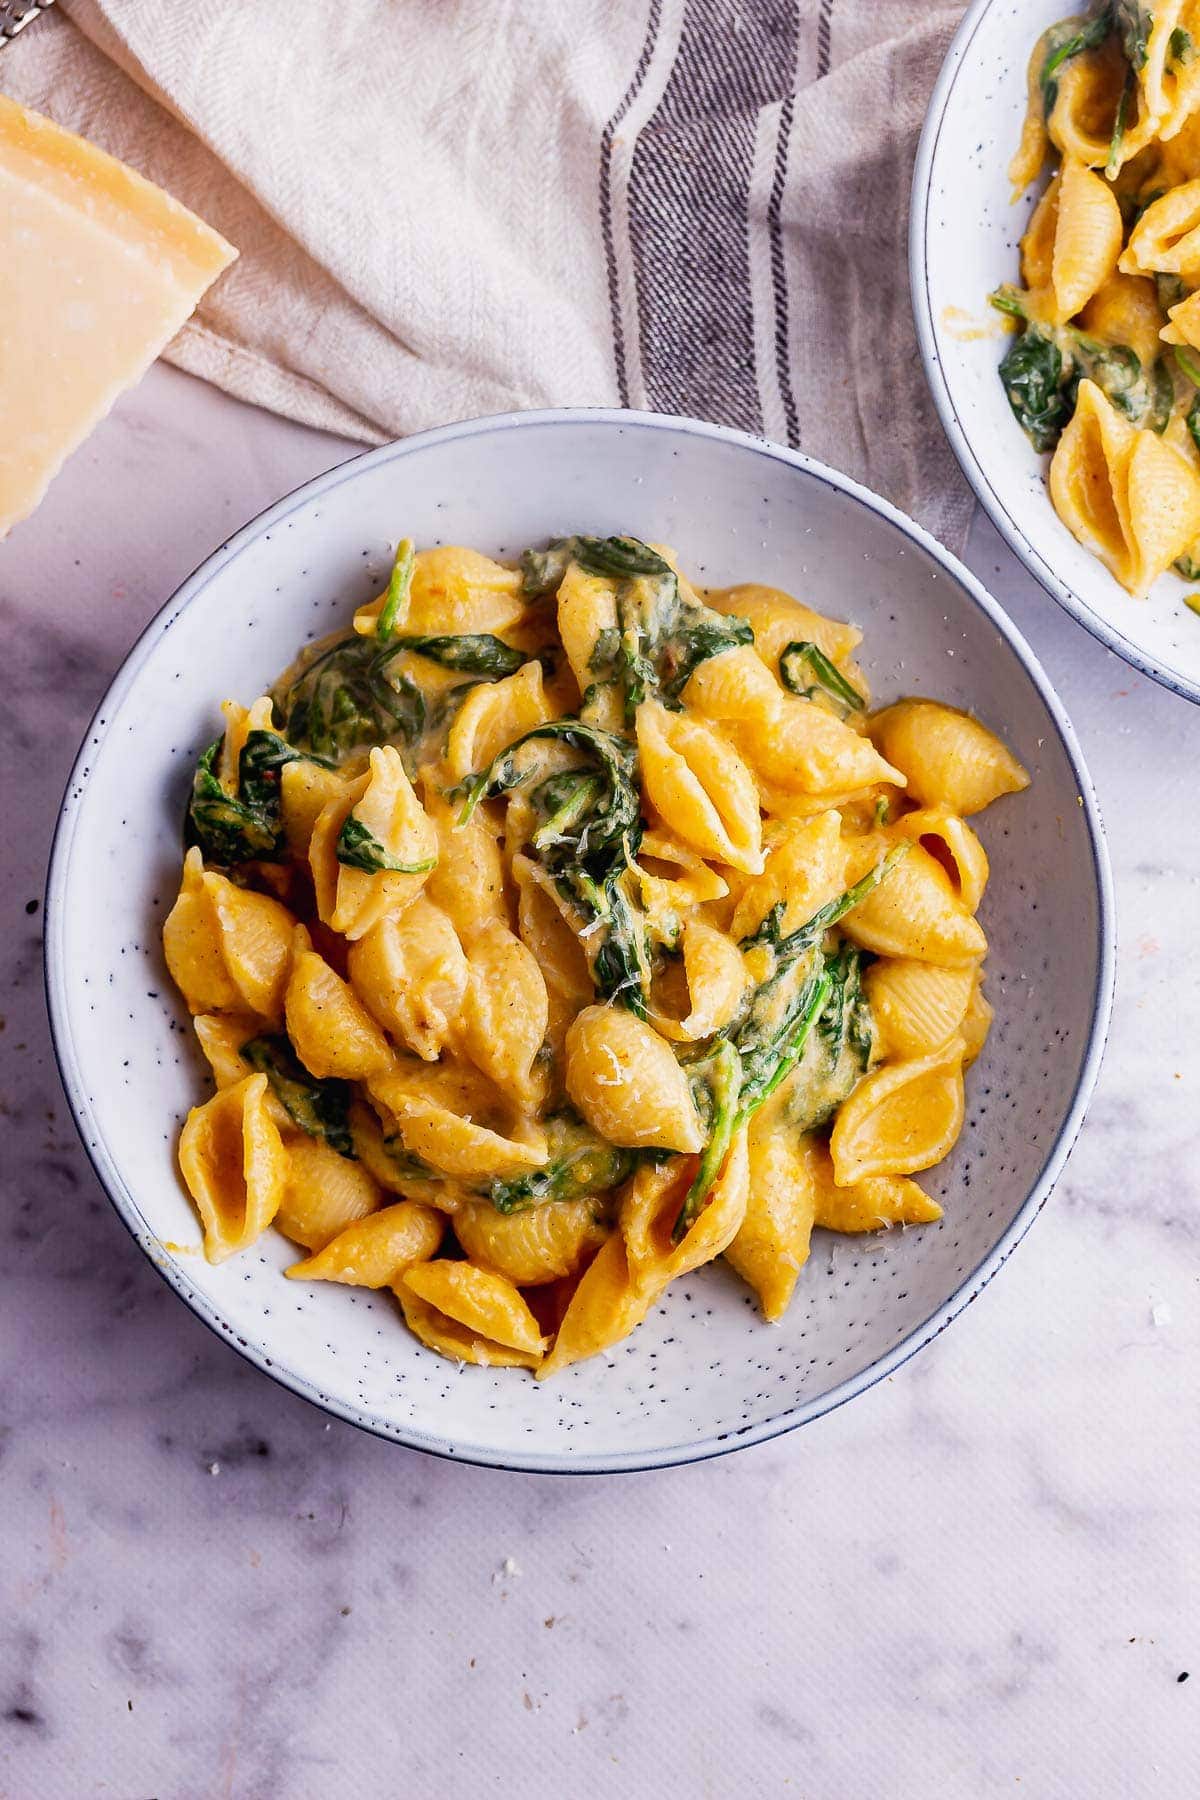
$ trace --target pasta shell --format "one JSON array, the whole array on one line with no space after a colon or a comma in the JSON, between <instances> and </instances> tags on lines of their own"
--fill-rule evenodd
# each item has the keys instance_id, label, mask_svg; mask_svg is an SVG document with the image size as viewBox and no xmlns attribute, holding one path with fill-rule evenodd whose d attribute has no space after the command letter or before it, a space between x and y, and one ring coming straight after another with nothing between
<instances>
[{"instance_id":1,"label":"pasta shell","mask_svg":"<svg viewBox=\"0 0 1200 1800\"><path fill-rule=\"evenodd\" d=\"M847 659L862 640L862 632L855 626L820 614L781 590L757 584L742 584L706 595L707 603L719 612L747 619L753 629L755 649L773 673L777 671L780 656L789 643L796 641L812 641L836 664ZM688 705L693 704L690 687L687 691Z\"/></svg>"},{"instance_id":2,"label":"pasta shell","mask_svg":"<svg viewBox=\"0 0 1200 1800\"><path fill-rule=\"evenodd\" d=\"M589 1006L578 1015L566 1035L566 1089L583 1118L608 1142L621 1147L649 1147L697 1153L705 1141L686 1076L667 1043L649 1025L624 1008L611 1004Z\"/></svg>"},{"instance_id":3,"label":"pasta shell","mask_svg":"<svg viewBox=\"0 0 1200 1800\"><path fill-rule=\"evenodd\" d=\"M224 700L221 708L226 724L219 763L218 778L228 794L236 794L240 775L240 758L251 730L273 729L273 708L269 696L263 696L247 709L234 700Z\"/></svg>"},{"instance_id":4,"label":"pasta shell","mask_svg":"<svg viewBox=\"0 0 1200 1800\"><path fill-rule=\"evenodd\" d=\"M826 810L840 797L884 781L904 786L904 776L880 755L871 741L820 705L780 690L770 719L735 727L735 740L753 769L767 783L774 783L785 791L820 796Z\"/></svg>"},{"instance_id":5,"label":"pasta shell","mask_svg":"<svg viewBox=\"0 0 1200 1800\"><path fill-rule=\"evenodd\" d=\"M468 1066L446 1062L433 1067L417 1062L407 1067L401 1060L386 1075L373 1077L368 1086L372 1101L392 1118L406 1151L445 1175L464 1178L513 1176L545 1165L549 1153L544 1129L533 1120L512 1120L510 1105L485 1077Z\"/></svg>"},{"instance_id":6,"label":"pasta shell","mask_svg":"<svg viewBox=\"0 0 1200 1800\"><path fill-rule=\"evenodd\" d=\"M189 1112L179 1143L180 1168L201 1218L206 1259L218 1264L255 1241L276 1216L284 1193L286 1166L282 1138L266 1109L267 1077L258 1073L220 1091L214 1098Z\"/></svg>"},{"instance_id":7,"label":"pasta shell","mask_svg":"<svg viewBox=\"0 0 1200 1800\"><path fill-rule=\"evenodd\" d=\"M1025 288L1044 297L1049 296L1052 311L1054 304L1052 285L1054 245L1057 233L1060 177L1056 171L1033 210L1027 228L1020 241L1021 275Z\"/></svg>"},{"instance_id":8,"label":"pasta shell","mask_svg":"<svg viewBox=\"0 0 1200 1800\"><path fill-rule=\"evenodd\" d=\"M609 1235L602 1202L595 1195L573 1200L553 1200L506 1215L487 1202L465 1204L455 1215L454 1226L459 1243L472 1263L497 1273L520 1287L544 1284L574 1275Z\"/></svg>"},{"instance_id":9,"label":"pasta shell","mask_svg":"<svg viewBox=\"0 0 1200 1800\"><path fill-rule=\"evenodd\" d=\"M427 768L421 772L420 783L424 808L437 835L438 859L425 888L425 895L448 916L464 945L468 945L476 932L493 919L508 920L503 863L500 848L484 808L477 808L465 825L458 823L462 804L449 802L439 787L437 772Z\"/></svg>"},{"instance_id":10,"label":"pasta shell","mask_svg":"<svg viewBox=\"0 0 1200 1800\"><path fill-rule=\"evenodd\" d=\"M542 869L525 856L519 855L513 858L512 870L518 891L518 928L521 939L536 960L548 989L577 1007L592 998L593 987L583 947L575 931L566 919L553 891L552 881Z\"/></svg>"},{"instance_id":11,"label":"pasta shell","mask_svg":"<svg viewBox=\"0 0 1200 1800\"><path fill-rule=\"evenodd\" d=\"M971 914L976 912L982 900L989 874L988 858L977 835L959 816L941 805L917 809L901 817L894 828L897 837L920 843L943 867L960 902Z\"/></svg>"},{"instance_id":12,"label":"pasta shell","mask_svg":"<svg viewBox=\"0 0 1200 1800\"><path fill-rule=\"evenodd\" d=\"M1147 206L1134 226L1118 266L1123 273L1131 274L1176 273L1189 283L1200 277L1200 178L1173 187Z\"/></svg>"},{"instance_id":13,"label":"pasta shell","mask_svg":"<svg viewBox=\"0 0 1200 1800\"><path fill-rule=\"evenodd\" d=\"M429 1260L437 1253L445 1228L444 1215L428 1207L404 1200L384 1207L344 1227L319 1251L286 1270L292 1279L325 1280L348 1285L377 1289L393 1285L404 1271L415 1263Z\"/></svg>"},{"instance_id":14,"label":"pasta shell","mask_svg":"<svg viewBox=\"0 0 1200 1800\"><path fill-rule=\"evenodd\" d=\"M1161 142L1167 143L1175 139L1194 113L1200 100L1200 73L1196 66L1195 44L1200 40L1200 9L1194 0L1158 0L1153 10L1145 64L1140 77L1148 108L1157 122L1157 134ZM1180 56L1177 52L1179 33L1190 45L1187 55Z\"/></svg>"},{"instance_id":15,"label":"pasta shell","mask_svg":"<svg viewBox=\"0 0 1200 1800\"><path fill-rule=\"evenodd\" d=\"M539 662L527 662L514 674L496 682L478 684L470 691L459 710L447 738L446 767L456 782L487 767L502 750L533 728L548 721L554 714L544 691L543 672Z\"/></svg>"},{"instance_id":16,"label":"pasta shell","mask_svg":"<svg viewBox=\"0 0 1200 1800\"><path fill-rule=\"evenodd\" d=\"M987 943L982 929L959 900L943 867L920 845L915 843L877 888L845 916L840 927L853 942L879 955L910 958L954 968L971 967L986 953ZM864 875L878 860L878 847L873 840L860 840L847 870L847 882Z\"/></svg>"},{"instance_id":17,"label":"pasta shell","mask_svg":"<svg viewBox=\"0 0 1200 1800\"><path fill-rule=\"evenodd\" d=\"M415 1264L403 1273L400 1285L445 1316L485 1340L538 1358L546 1347L535 1318L514 1284L497 1274L465 1262L439 1260Z\"/></svg>"},{"instance_id":18,"label":"pasta shell","mask_svg":"<svg viewBox=\"0 0 1200 1800\"><path fill-rule=\"evenodd\" d=\"M433 1101L449 1110L461 1112L494 1128L502 1126L511 1116L511 1107L484 1076L468 1063L458 1061L448 1055L433 1065L411 1057L398 1057L390 1069L369 1079L366 1085L373 1105L389 1117L395 1117L410 1100Z\"/></svg>"},{"instance_id":19,"label":"pasta shell","mask_svg":"<svg viewBox=\"0 0 1200 1800\"><path fill-rule=\"evenodd\" d=\"M326 808L319 817L311 839L310 856L319 915L326 924L352 941L360 938L385 915L403 910L422 889L437 859L438 839L410 783L399 753L391 744L371 750L367 775L352 787L349 813L343 813L340 799ZM336 857L337 837L348 817L367 830L387 856L406 866L404 870L370 871L341 864Z\"/></svg>"},{"instance_id":20,"label":"pasta shell","mask_svg":"<svg viewBox=\"0 0 1200 1800\"><path fill-rule=\"evenodd\" d=\"M1062 165L1058 198L1058 215L1052 257L1052 280L1058 323L1064 323L1078 312L1115 271L1124 238L1120 210L1109 183L1076 158L1067 155Z\"/></svg>"},{"instance_id":21,"label":"pasta shell","mask_svg":"<svg viewBox=\"0 0 1200 1800\"><path fill-rule=\"evenodd\" d=\"M252 1072L251 1067L241 1056L241 1047L261 1032L261 1021L247 1015L231 1014L196 1015L193 1019L193 1027L211 1071L218 1091L237 1084ZM266 1112L281 1133L291 1132L294 1122L268 1084L264 1104Z\"/></svg>"},{"instance_id":22,"label":"pasta shell","mask_svg":"<svg viewBox=\"0 0 1200 1800\"><path fill-rule=\"evenodd\" d=\"M952 1038L931 1055L917 1061L885 1064L863 1079L840 1108L829 1141L836 1185L846 1188L874 1176L904 1175L932 1166L949 1153L961 1130L964 1112L961 1038Z\"/></svg>"},{"instance_id":23,"label":"pasta shell","mask_svg":"<svg viewBox=\"0 0 1200 1800\"><path fill-rule=\"evenodd\" d=\"M510 568L474 549L457 545L422 550L415 558L408 628L418 634L452 631L465 633L500 632L523 618L525 607L521 571Z\"/></svg>"},{"instance_id":24,"label":"pasta shell","mask_svg":"<svg viewBox=\"0 0 1200 1800\"><path fill-rule=\"evenodd\" d=\"M1193 58L1188 68L1190 98L1193 103L1190 109L1181 109L1179 117L1164 122L1160 128L1160 141L1157 147L1153 172L1155 184L1164 190L1196 177L1200 164L1200 122L1195 109L1197 70L1197 59ZM1192 32L1194 42L1200 42L1200 28ZM1195 6L1195 0L1188 0L1189 11Z\"/></svg>"},{"instance_id":25,"label":"pasta shell","mask_svg":"<svg viewBox=\"0 0 1200 1800\"><path fill-rule=\"evenodd\" d=\"M1163 319L1154 282L1148 278L1117 273L1110 277L1083 309L1078 323L1088 335L1111 344L1125 344L1132 348L1144 367L1149 367L1161 352L1159 337Z\"/></svg>"},{"instance_id":26,"label":"pasta shell","mask_svg":"<svg viewBox=\"0 0 1200 1800\"><path fill-rule=\"evenodd\" d=\"M420 1173L421 1165L415 1165L395 1135L392 1143L385 1137L380 1118L370 1105L358 1100L351 1102L348 1117L355 1155L384 1191L435 1208L444 1213L453 1213L466 1197L466 1189L432 1172ZM394 1130L394 1123L389 1114L389 1122Z\"/></svg>"},{"instance_id":27,"label":"pasta shell","mask_svg":"<svg viewBox=\"0 0 1200 1800\"><path fill-rule=\"evenodd\" d=\"M960 817L978 812L1002 795L1029 787L1029 775L998 738L972 715L936 702L907 698L872 717L870 732L885 757L905 772L909 796L923 807L940 807Z\"/></svg>"},{"instance_id":28,"label":"pasta shell","mask_svg":"<svg viewBox=\"0 0 1200 1800\"><path fill-rule=\"evenodd\" d=\"M882 958L868 968L863 981L886 1058L903 1059L921 1058L940 1046L961 1029L976 983L974 968L948 969L910 959Z\"/></svg>"},{"instance_id":29,"label":"pasta shell","mask_svg":"<svg viewBox=\"0 0 1200 1800\"><path fill-rule=\"evenodd\" d=\"M469 975L469 966L458 937L448 916L422 893L400 914L386 916L349 949L348 968L356 996L379 1024L426 1061L436 1061L459 1026Z\"/></svg>"},{"instance_id":30,"label":"pasta shell","mask_svg":"<svg viewBox=\"0 0 1200 1800\"><path fill-rule=\"evenodd\" d=\"M1168 316L1169 322L1161 328L1159 335L1164 342L1174 345L1200 346L1200 289L1169 309Z\"/></svg>"},{"instance_id":31,"label":"pasta shell","mask_svg":"<svg viewBox=\"0 0 1200 1800\"><path fill-rule=\"evenodd\" d=\"M985 1044L993 1016L993 1010L982 991L982 972L978 970L960 1030L964 1043L964 1066L968 1066L977 1059Z\"/></svg>"},{"instance_id":32,"label":"pasta shell","mask_svg":"<svg viewBox=\"0 0 1200 1800\"><path fill-rule=\"evenodd\" d=\"M305 759L285 763L280 773L280 807L285 838L290 854L300 860L308 860L314 826L324 809L345 795L348 785L341 773Z\"/></svg>"},{"instance_id":33,"label":"pasta shell","mask_svg":"<svg viewBox=\"0 0 1200 1800\"><path fill-rule=\"evenodd\" d=\"M1094 383L1081 381L1075 412L1062 434L1051 461L1048 488L1056 511L1078 541L1104 561L1123 586L1131 586L1133 578L1129 500L1129 470L1136 434L1129 422L1118 416Z\"/></svg>"},{"instance_id":34,"label":"pasta shell","mask_svg":"<svg viewBox=\"0 0 1200 1800\"><path fill-rule=\"evenodd\" d=\"M764 1318L771 1322L781 1318L789 1305L800 1271L808 1257L816 1204L816 1185L810 1165L812 1140L773 1130L759 1135L752 1128L748 1145L749 1167L748 1197L744 1219L724 1253L728 1262L759 1298Z\"/></svg>"},{"instance_id":35,"label":"pasta shell","mask_svg":"<svg viewBox=\"0 0 1200 1800\"><path fill-rule=\"evenodd\" d=\"M744 1221L749 1197L750 1170L747 1132L745 1126L735 1131L729 1152L703 1206L677 1243L672 1234L695 1172L694 1163L640 1167L627 1185L620 1204L619 1228L626 1242L630 1277L635 1290L659 1294L669 1282L715 1259L727 1249Z\"/></svg>"},{"instance_id":36,"label":"pasta shell","mask_svg":"<svg viewBox=\"0 0 1200 1800\"><path fill-rule=\"evenodd\" d=\"M1093 382L1081 382L1075 414L1061 436L1050 465L1049 486L1054 508L1075 537L1104 562L1128 591L1140 597L1200 533L1200 478L1184 458L1151 431L1137 431L1117 413Z\"/></svg>"},{"instance_id":37,"label":"pasta shell","mask_svg":"<svg viewBox=\"0 0 1200 1800\"><path fill-rule=\"evenodd\" d=\"M277 900L236 885L220 874L206 872L202 880L212 907L222 957L245 1008L276 1024L282 1016L295 920Z\"/></svg>"},{"instance_id":38,"label":"pasta shell","mask_svg":"<svg viewBox=\"0 0 1200 1800\"><path fill-rule=\"evenodd\" d=\"M396 1113L397 1129L406 1149L443 1174L466 1179L511 1177L545 1165L547 1153L544 1131L531 1127L522 1139L505 1136L421 1098L411 1098Z\"/></svg>"},{"instance_id":39,"label":"pasta shell","mask_svg":"<svg viewBox=\"0 0 1200 1800\"><path fill-rule=\"evenodd\" d=\"M830 810L839 812L848 825L858 812L864 815L860 829L869 827L875 813L875 803L881 794L901 792L889 783L875 783L842 792L805 793L784 789L759 775L759 788L762 804L772 823L802 822L813 819Z\"/></svg>"},{"instance_id":40,"label":"pasta shell","mask_svg":"<svg viewBox=\"0 0 1200 1800\"><path fill-rule=\"evenodd\" d=\"M682 936L682 969L689 1010L679 1019L656 1015L653 1024L660 1033L676 1041L696 1041L722 1030L736 1015L751 979L736 943L729 936L698 919L690 919L684 928Z\"/></svg>"},{"instance_id":41,"label":"pasta shell","mask_svg":"<svg viewBox=\"0 0 1200 1800\"><path fill-rule=\"evenodd\" d=\"M601 633L616 634L618 622L615 583L609 579L589 574L575 562L568 566L557 592L557 624L559 636L580 693L588 697L586 715L590 721L605 729L620 730L623 724L624 706L622 694L614 684L600 681L593 663Z\"/></svg>"},{"instance_id":42,"label":"pasta shell","mask_svg":"<svg viewBox=\"0 0 1200 1800\"><path fill-rule=\"evenodd\" d=\"M293 1137L286 1146L286 1181L275 1223L285 1235L311 1251L321 1250L349 1225L375 1211L382 1202L381 1189L364 1166L341 1155L320 1138Z\"/></svg>"},{"instance_id":43,"label":"pasta shell","mask_svg":"<svg viewBox=\"0 0 1200 1800\"><path fill-rule=\"evenodd\" d=\"M742 889L729 928L731 938L739 942L757 931L770 912L782 901L781 931L786 934L797 929L842 890L846 851L841 838L841 817L837 810L824 810L809 819L784 822L773 829L769 839L764 871Z\"/></svg>"},{"instance_id":44,"label":"pasta shell","mask_svg":"<svg viewBox=\"0 0 1200 1800\"><path fill-rule=\"evenodd\" d=\"M645 832L633 866L643 908L652 922L658 924L691 908L722 897L729 891L728 882L705 862L698 852L681 844L667 832L651 829Z\"/></svg>"},{"instance_id":45,"label":"pasta shell","mask_svg":"<svg viewBox=\"0 0 1200 1800\"><path fill-rule=\"evenodd\" d=\"M406 1287L402 1279L394 1288L408 1328L420 1342L437 1353L461 1364L537 1369L540 1359L537 1355L504 1346L482 1337L471 1328L447 1316Z\"/></svg>"},{"instance_id":46,"label":"pasta shell","mask_svg":"<svg viewBox=\"0 0 1200 1800\"><path fill-rule=\"evenodd\" d=\"M505 924L495 921L481 929L470 949L468 979L463 1003L460 1036L462 1050L497 1086L525 1110L534 1110L543 1096L544 1083L535 1079L534 1066L546 1036L549 1008L546 984L533 953Z\"/></svg>"},{"instance_id":47,"label":"pasta shell","mask_svg":"<svg viewBox=\"0 0 1200 1800\"><path fill-rule=\"evenodd\" d=\"M817 1203L815 1225L845 1235L870 1232L896 1224L915 1224L936 1222L942 1215L942 1208L913 1181L905 1177L886 1175L866 1179L846 1187L839 1187L830 1182L821 1186Z\"/></svg>"},{"instance_id":48,"label":"pasta shell","mask_svg":"<svg viewBox=\"0 0 1200 1800\"><path fill-rule=\"evenodd\" d=\"M582 1276L568 1304L551 1349L536 1371L539 1381L553 1377L572 1364L602 1352L628 1335L646 1316L658 1296L648 1285L633 1289L624 1238L619 1231L608 1238Z\"/></svg>"},{"instance_id":49,"label":"pasta shell","mask_svg":"<svg viewBox=\"0 0 1200 1800\"><path fill-rule=\"evenodd\" d=\"M231 1086L244 1079L250 1070L240 1055L241 1046L259 1034L260 1022L250 1015L219 1014L200 1014L193 1017L193 1026L218 1090Z\"/></svg>"},{"instance_id":50,"label":"pasta shell","mask_svg":"<svg viewBox=\"0 0 1200 1800\"><path fill-rule=\"evenodd\" d=\"M1131 592L1137 597L1143 595L1200 534L1200 478L1175 450L1150 430L1138 431L1129 467L1128 488L1133 555Z\"/></svg>"},{"instance_id":51,"label":"pasta shell","mask_svg":"<svg viewBox=\"0 0 1200 1800\"><path fill-rule=\"evenodd\" d=\"M1061 66L1057 75L1057 99L1048 121L1049 138L1065 157L1070 156L1093 168L1111 163L1114 149L1114 131L1126 84L1127 66L1117 35L1111 33L1101 46L1074 56ZM1115 161L1119 168L1129 161L1151 140L1156 122L1137 86L1125 106L1124 128L1116 147Z\"/></svg>"},{"instance_id":52,"label":"pasta shell","mask_svg":"<svg viewBox=\"0 0 1200 1800\"><path fill-rule=\"evenodd\" d=\"M418 636L451 633L499 633L521 620L525 610L521 572L504 566L477 551L459 546L438 546L415 554L404 630ZM356 629L370 634L387 595L382 595L373 604L359 609L355 616Z\"/></svg>"},{"instance_id":53,"label":"pasta shell","mask_svg":"<svg viewBox=\"0 0 1200 1800\"><path fill-rule=\"evenodd\" d=\"M702 661L692 675L685 691L690 712L721 723L768 723L773 718L780 693L779 684L756 645L736 647Z\"/></svg>"},{"instance_id":54,"label":"pasta shell","mask_svg":"<svg viewBox=\"0 0 1200 1800\"><path fill-rule=\"evenodd\" d=\"M737 752L710 727L682 713L673 713L654 701L638 707L636 726L644 792L674 835L716 860L755 874L762 868L761 823L758 795L754 780Z\"/></svg>"},{"instance_id":55,"label":"pasta shell","mask_svg":"<svg viewBox=\"0 0 1200 1800\"><path fill-rule=\"evenodd\" d=\"M726 1159L705 1203L673 1251L668 1266L671 1281L702 1266L725 1253L743 1223L749 1198L749 1159L747 1130L744 1126L735 1131Z\"/></svg>"},{"instance_id":56,"label":"pasta shell","mask_svg":"<svg viewBox=\"0 0 1200 1800\"><path fill-rule=\"evenodd\" d=\"M308 945L307 933L296 934L301 941L291 967L285 998L285 1015L288 1036L302 1063L315 1077L362 1080L391 1064L392 1052L381 1030L350 986Z\"/></svg>"},{"instance_id":57,"label":"pasta shell","mask_svg":"<svg viewBox=\"0 0 1200 1800\"><path fill-rule=\"evenodd\" d=\"M164 956L172 978L192 1013L210 1013L235 1009L243 999L226 966L220 933L208 891L205 887L203 861L198 847L191 848L185 858L180 892L163 925Z\"/></svg>"},{"instance_id":58,"label":"pasta shell","mask_svg":"<svg viewBox=\"0 0 1200 1800\"><path fill-rule=\"evenodd\" d=\"M1027 68L1027 104L1019 144L1007 171L1012 188L1011 200L1015 203L1042 169L1049 147L1049 141L1044 120L1044 103L1041 85L1041 76L1048 51L1053 47L1049 35L1055 28L1051 27L1036 40Z\"/></svg>"}]
</instances>

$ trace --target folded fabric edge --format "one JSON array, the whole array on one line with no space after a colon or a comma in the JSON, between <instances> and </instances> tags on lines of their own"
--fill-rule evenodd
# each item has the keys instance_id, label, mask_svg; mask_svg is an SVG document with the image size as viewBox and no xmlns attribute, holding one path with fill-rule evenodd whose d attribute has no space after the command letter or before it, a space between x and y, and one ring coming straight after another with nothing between
<instances>
[{"instance_id":1,"label":"folded fabric edge","mask_svg":"<svg viewBox=\"0 0 1200 1800\"><path fill-rule=\"evenodd\" d=\"M264 408L301 424L372 446L388 442L393 435L346 405L314 381L280 365L247 345L228 339L193 318L172 340L162 355L171 365L209 382L238 399Z\"/></svg>"}]
</instances>

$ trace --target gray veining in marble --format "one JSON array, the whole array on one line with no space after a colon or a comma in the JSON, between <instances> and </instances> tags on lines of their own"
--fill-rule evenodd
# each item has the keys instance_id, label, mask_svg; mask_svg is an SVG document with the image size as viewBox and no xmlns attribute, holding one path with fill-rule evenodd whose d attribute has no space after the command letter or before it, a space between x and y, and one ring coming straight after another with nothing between
<instances>
[{"instance_id":1,"label":"gray veining in marble","mask_svg":"<svg viewBox=\"0 0 1200 1800\"><path fill-rule=\"evenodd\" d=\"M159 366L78 454L36 517L0 548L4 833L0 1365L0 1800L339 1800L339 1796L796 1796L801 1800L1023 1797L1027 1800L1181 1800L1200 1791L1200 1611L1197 1600L1200 1163L1200 838L1195 825L1200 713L1138 676L1083 635L1018 569L989 528L977 527L969 559L1035 643L1079 730L1109 827L1123 937L1114 1035L1091 1116L1055 1197L1003 1274L947 1333L894 1377L802 1433L713 1464L636 1477L563 1480L443 1465L333 1424L244 1364L189 1314L137 1252L92 1178L67 1117L46 1038L40 971L40 895L58 796L87 718L132 638L184 574L259 507L344 454L340 444L247 409Z\"/></svg>"}]
</instances>

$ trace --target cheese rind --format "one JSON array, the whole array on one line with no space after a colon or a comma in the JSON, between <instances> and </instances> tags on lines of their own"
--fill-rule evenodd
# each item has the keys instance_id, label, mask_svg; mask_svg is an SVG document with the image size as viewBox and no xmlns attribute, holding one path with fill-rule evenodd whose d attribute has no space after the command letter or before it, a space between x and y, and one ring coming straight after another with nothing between
<instances>
[{"instance_id":1,"label":"cheese rind","mask_svg":"<svg viewBox=\"0 0 1200 1800\"><path fill-rule=\"evenodd\" d=\"M35 508L60 466L126 388L138 379L192 312L203 292L238 253L224 239L179 203L126 166L63 129L0 95L0 478L0 536Z\"/></svg>"}]
</instances>

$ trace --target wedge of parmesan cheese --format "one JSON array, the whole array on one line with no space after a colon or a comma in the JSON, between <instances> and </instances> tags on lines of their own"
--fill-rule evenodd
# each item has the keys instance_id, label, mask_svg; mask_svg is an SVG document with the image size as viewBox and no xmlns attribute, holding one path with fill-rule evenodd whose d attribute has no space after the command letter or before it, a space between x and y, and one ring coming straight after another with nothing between
<instances>
[{"instance_id":1,"label":"wedge of parmesan cheese","mask_svg":"<svg viewBox=\"0 0 1200 1800\"><path fill-rule=\"evenodd\" d=\"M188 317L206 289L238 253L223 238L170 196L115 159L0 94L0 537L35 508L57 470L124 390L140 377Z\"/></svg>"}]
</instances>

